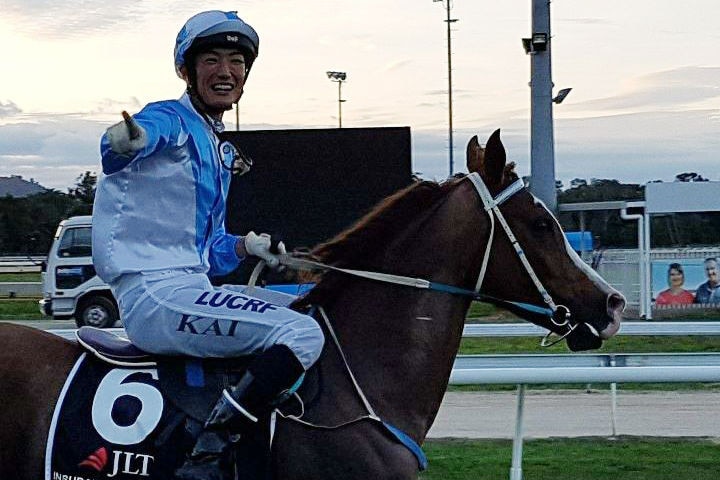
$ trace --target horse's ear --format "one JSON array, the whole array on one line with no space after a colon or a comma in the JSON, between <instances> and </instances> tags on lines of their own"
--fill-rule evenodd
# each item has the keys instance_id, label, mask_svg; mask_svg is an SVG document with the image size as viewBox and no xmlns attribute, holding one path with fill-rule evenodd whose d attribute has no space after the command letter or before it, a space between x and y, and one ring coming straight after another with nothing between
<instances>
[{"instance_id":1,"label":"horse's ear","mask_svg":"<svg viewBox=\"0 0 720 480\"><path fill-rule=\"evenodd\" d=\"M473 136L468 143L466 153L466 161L468 172L472 173L475 172L482 172L485 150L479 144L477 136Z\"/></svg>"},{"instance_id":2,"label":"horse's ear","mask_svg":"<svg viewBox=\"0 0 720 480\"><path fill-rule=\"evenodd\" d=\"M500 139L500 129L498 129L491 134L485 147L484 158L484 164L485 170L483 176L486 182L490 185L500 185L503 179L506 162L506 154L505 149Z\"/></svg>"}]
</instances>

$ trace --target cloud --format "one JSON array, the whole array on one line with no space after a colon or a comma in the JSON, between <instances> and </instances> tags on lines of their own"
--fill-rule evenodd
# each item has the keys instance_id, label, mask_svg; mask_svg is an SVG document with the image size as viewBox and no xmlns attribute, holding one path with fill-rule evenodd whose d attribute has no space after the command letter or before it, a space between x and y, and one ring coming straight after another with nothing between
<instances>
[{"instance_id":1,"label":"cloud","mask_svg":"<svg viewBox=\"0 0 720 480\"><path fill-rule=\"evenodd\" d=\"M720 173L717 166L720 149L720 139L717 134L718 124L712 118L713 110L700 109L674 112L645 112L608 116L561 120L556 123L556 169L558 178L566 179L590 177L613 179L633 183L645 183L652 180L672 181L678 173L695 171L712 180L720 180Z\"/></svg>"},{"instance_id":2,"label":"cloud","mask_svg":"<svg viewBox=\"0 0 720 480\"><path fill-rule=\"evenodd\" d=\"M612 25L615 23L605 18L597 18L585 17L583 18L561 18L553 21L558 23L567 24L571 24L584 26L593 25L600 25L604 26L608 25Z\"/></svg>"},{"instance_id":3,"label":"cloud","mask_svg":"<svg viewBox=\"0 0 720 480\"><path fill-rule=\"evenodd\" d=\"M720 112L716 109L687 109L674 112L656 111L555 119L555 176L567 186L573 178L615 179L623 183L643 184L653 180L672 181L679 172L696 172L711 180L720 181L720 137L717 133L720 122ZM472 135L477 134L482 144L495 128L502 127L501 135L509 160L517 163L517 173L522 176L530 174L530 138L527 118L503 114L490 121L478 118L471 128L462 125L454 129L454 172L465 171L465 145ZM448 138L446 129L412 129L413 170L422 172L423 177L433 179L445 178L449 171Z\"/></svg>"},{"instance_id":4,"label":"cloud","mask_svg":"<svg viewBox=\"0 0 720 480\"><path fill-rule=\"evenodd\" d=\"M382 70L385 73L391 73L401 69L412 64L414 60L408 59L404 59L400 60L396 60L384 66Z\"/></svg>"},{"instance_id":5,"label":"cloud","mask_svg":"<svg viewBox=\"0 0 720 480\"><path fill-rule=\"evenodd\" d=\"M0 101L0 118L9 117L22 113L22 111L13 101L8 101L7 103Z\"/></svg>"},{"instance_id":6,"label":"cloud","mask_svg":"<svg viewBox=\"0 0 720 480\"><path fill-rule=\"evenodd\" d=\"M72 116L63 115L36 120L4 125L0 125L0 176L21 175L26 178L33 178L45 187L63 190L72 185L79 174L87 170L96 172L100 169L99 158L99 139L107 124L76 118Z\"/></svg>"},{"instance_id":7,"label":"cloud","mask_svg":"<svg viewBox=\"0 0 720 480\"><path fill-rule=\"evenodd\" d=\"M13 23L22 24L23 31L30 36L40 35L52 38L80 38L90 33L96 33L107 29L119 24L129 24L140 19L145 9L140 2L129 0L118 0L111 2L99 2L92 0L64 0L60 2L45 0L4 0L3 5L3 15L5 19L14 18L21 20Z\"/></svg>"},{"instance_id":8,"label":"cloud","mask_svg":"<svg viewBox=\"0 0 720 480\"><path fill-rule=\"evenodd\" d=\"M720 67L689 66L671 70L656 72L640 77L633 81L633 85L625 92L616 96L572 104L572 108L603 110L653 110L659 107L670 109L680 107L684 107L699 102L720 97Z\"/></svg>"},{"instance_id":9,"label":"cloud","mask_svg":"<svg viewBox=\"0 0 720 480\"><path fill-rule=\"evenodd\" d=\"M87 113L91 115L108 115L119 118L120 113L124 110L134 113L140 110L143 106L139 99L134 96L124 100L120 100L108 98L103 99L95 104L96 105Z\"/></svg>"}]
</instances>

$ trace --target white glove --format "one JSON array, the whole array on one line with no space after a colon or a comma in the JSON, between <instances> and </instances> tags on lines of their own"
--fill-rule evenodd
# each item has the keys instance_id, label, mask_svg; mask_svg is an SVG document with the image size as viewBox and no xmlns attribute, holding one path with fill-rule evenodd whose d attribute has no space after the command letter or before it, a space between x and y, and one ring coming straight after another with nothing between
<instances>
[{"instance_id":1,"label":"white glove","mask_svg":"<svg viewBox=\"0 0 720 480\"><path fill-rule=\"evenodd\" d=\"M111 149L117 154L130 156L142 149L147 145L147 135L145 129L138 124L127 112L123 111L124 120L114 125L107 129L106 134Z\"/></svg>"},{"instance_id":2,"label":"white glove","mask_svg":"<svg viewBox=\"0 0 720 480\"><path fill-rule=\"evenodd\" d=\"M244 238L244 244L246 252L250 255L253 255L259 257L265 261L271 268L275 268L279 266L279 256L286 254L286 249L283 242L278 242L277 247L278 253L276 254L270 251L272 243L271 236L265 233L258 235L251 231Z\"/></svg>"}]
</instances>

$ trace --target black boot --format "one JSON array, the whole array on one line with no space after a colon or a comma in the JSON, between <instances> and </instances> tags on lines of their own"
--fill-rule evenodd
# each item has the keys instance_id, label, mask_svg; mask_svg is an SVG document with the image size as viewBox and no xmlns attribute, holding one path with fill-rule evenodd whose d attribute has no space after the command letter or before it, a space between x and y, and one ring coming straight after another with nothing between
<instances>
[{"instance_id":1,"label":"black boot","mask_svg":"<svg viewBox=\"0 0 720 480\"><path fill-rule=\"evenodd\" d=\"M223 391L223 394L206 421L205 427L209 429L222 428L228 428L231 432L241 434L245 430L254 426L258 422L258 418L264 417L270 413L274 407L276 401L298 381L304 372L304 368L292 351L286 345L275 345L258 356L250 365L247 372L236 386Z\"/></svg>"},{"instance_id":2,"label":"black boot","mask_svg":"<svg viewBox=\"0 0 720 480\"><path fill-rule=\"evenodd\" d=\"M222 430L214 431L206 431L201 432L190 455L183 465L175 471L175 479L180 480L230 480L234 478L232 466L230 462L230 447L231 443L227 432Z\"/></svg>"},{"instance_id":3,"label":"black boot","mask_svg":"<svg viewBox=\"0 0 720 480\"><path fill-rule=\"evenodd\" d=\"M190 456L182 467L175 472L179 480L227 480L230 470L226 465L229 451L229 442L228 431L234 435L249 436L258 424L258 420L267 417L273 408L273 402L296 383L304 372L304 368L292 351L285 345L275 345L254 359L237 385L225 391L210 414L205 424L205 431L201 433ZM265 455L269 460L269 443L265 449Z\"/></svg>"}]
</instances>

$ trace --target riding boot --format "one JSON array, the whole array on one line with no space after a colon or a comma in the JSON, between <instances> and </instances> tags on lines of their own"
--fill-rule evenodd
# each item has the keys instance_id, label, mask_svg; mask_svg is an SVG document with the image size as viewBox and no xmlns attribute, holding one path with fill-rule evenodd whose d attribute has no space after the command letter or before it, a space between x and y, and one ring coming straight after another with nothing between
<instances>
[{"instance_id":1,"label":"riding boot","mask_svg":"<svg viewBox=\"0 0 720 480\"><path fill-rule=\"evenodd\" d=\"M200 435L191 454L182 467L175 472L178 479L225 480L222 470L229 452L229 438L226 431L238 437L250 436L257 427L259 420L267 417L274 407L276 399L283 397L283 393L297 387L305 369L292 351L286 345L275 345L254 359L237 385L225 390L210 414L205 424L205 429ZM265 448L267 457L269 458L269 443Z\"/></svg>"},{"instance_id":2,"label":"riding boot","mask_svg":"<svg viewBox=\"0 0 720 480\"><path fill-rule=\"evenodd\" d=\"M284 345L275 345L258 356L250 365L238 384L232 388L224 390L220 399L210 414L205 424L206 429L227 428L232 432L241 434L244 430L254 427L258 420L270 413L279 400L284 397L284 393L297 388L304 372L304 368L291 349Z\"/></svg>"},{"instance_id":3,"label":"riding boot","mask_svg":"<svg viewBox=\"0 0 720 480\"><path fill-rule=\"evenodd\" d=\"M175 471L175 479L180 480L230 480L234 478L229 457L230 441L228 432L223 430L212 431L206 430L201 432L189 457L181 467Z\"/></svg>"}]
</instances>

